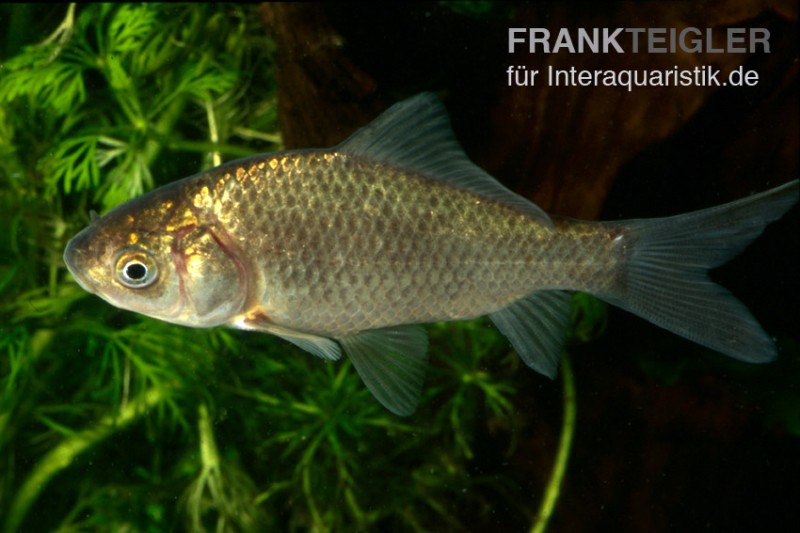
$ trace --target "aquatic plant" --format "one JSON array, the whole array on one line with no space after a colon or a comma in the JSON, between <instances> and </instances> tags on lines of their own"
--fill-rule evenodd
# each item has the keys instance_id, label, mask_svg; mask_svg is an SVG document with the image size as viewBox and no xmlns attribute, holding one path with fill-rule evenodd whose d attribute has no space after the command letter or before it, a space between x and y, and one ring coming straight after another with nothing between
<instances>
[{"instance_id":1,"label":"aquatic plant","mask_svg":"<svg viewBox=\"0 0 800 533\"><path fill-rule=\"evenodd\" d=\"M279 148L270 44L250 7L190 5L70 5L61 10L63 18L47 39L30 44L53 21L33 6L2 7L12 20L28 20L32 29L28 34L9 33L0 78L0 247L0 463L0 514L3 530L112 530L161 531L181 525L190 530L334 529L397 526L426 530L441 526L468 530L471 518L488 516L499 499L524 522L532 522L536 499L507 478L475 472L476 441L498 427L512 449L516 359L497 332L482 321L431 327L434 366L420 413L409 419L394 417L373 400L348 362L325 364L274 338L220 329L192 331L114 309L80 289L66 271L60 257L66 240L88 222L91 209L105 210L171 179L188 175L226 159ZM545 524L559 487L556 481L538 523ZM561 453L561 474L568 455Z\"/></svg>"}]
</instances>

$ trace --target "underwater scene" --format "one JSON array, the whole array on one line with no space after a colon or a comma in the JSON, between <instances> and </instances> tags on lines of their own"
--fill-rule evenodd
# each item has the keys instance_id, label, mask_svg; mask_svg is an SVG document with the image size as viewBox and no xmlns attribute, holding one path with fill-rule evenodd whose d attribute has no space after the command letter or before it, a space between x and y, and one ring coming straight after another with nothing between
<instances>
[{"instance_id":1,"label":"underwater scene","mask_svg":"<svg viewBox=\"0 0 800 533\"><path fill-rule=\"evenodd\" d=\"M431 2L383 5L327 3L204 4L0 4L0 532L523 531L794 531L800 487L800 342L798 338L798 39L797 2L721 1L713 3L614 2L580 3Z\"/></svg>"}]
</instances>

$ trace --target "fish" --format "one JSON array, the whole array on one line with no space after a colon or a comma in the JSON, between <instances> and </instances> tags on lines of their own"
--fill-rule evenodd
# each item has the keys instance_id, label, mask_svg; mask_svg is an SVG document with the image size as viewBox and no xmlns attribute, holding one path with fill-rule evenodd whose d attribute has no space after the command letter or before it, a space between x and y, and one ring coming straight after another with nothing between
<instances>
[{"instance_id":1,"label":"fish","mask_svg":"<svg viewBox=\"0 0 800 533\"><path fill-rule=\"evenodd\" d=\"M455 138L444 106L434 93L423 93L393 105L373 121L333 148L281 151L232 161L161 187L121 205L93 220L67 243L63 260L80 287L113 305L165 321L195 328L222 326L273 334L326 361L347 356L373 396L392 413L405 417L416 411L428 366L428 343L423 324L488 316L529 368L555 378L571 319L571 293L584 291L690 340L741 361L764 364L777 358L776 345L740 301L708 277L707 271L729 261L799 200L798 180L721 206L664 218L596 222L552 216L527 199L506 188L469 159Z\"/></svg>"}]
</instances>

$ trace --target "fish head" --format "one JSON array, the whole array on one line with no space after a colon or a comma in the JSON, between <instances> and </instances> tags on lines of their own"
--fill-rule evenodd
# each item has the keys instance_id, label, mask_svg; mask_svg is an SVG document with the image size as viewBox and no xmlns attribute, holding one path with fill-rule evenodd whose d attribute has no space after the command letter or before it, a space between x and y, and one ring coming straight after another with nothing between
<instances>
[{"instance_id":1,"label":"fish head","mask_svg":"<svg viewBox=\"0 0 800 533\"><path fill-rule=\"evenodd\" d=\"M115 306L173 323L194 327L208 327L222 324L239 311L246 297L247 282L242 264L215 234L213 229L200 224L196 213L161 198L146 195L113 210L102 217L97 218L68 242L64 255L66 266L81 287Z\"/></svg>"}]
</instances>

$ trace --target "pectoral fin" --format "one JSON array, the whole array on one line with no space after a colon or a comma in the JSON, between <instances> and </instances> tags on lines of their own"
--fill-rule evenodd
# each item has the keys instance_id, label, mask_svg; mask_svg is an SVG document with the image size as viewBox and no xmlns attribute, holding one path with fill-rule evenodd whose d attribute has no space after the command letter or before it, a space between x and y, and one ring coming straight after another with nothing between
<instances>
[{"instance_id":1,"label":"pectoral fin","mask_svg":"<svg viewBox=\"0 0 800 533\"><path fill-rule=\"evenodd\" d=\"M334 341L330 339L309 334L286 330L279 331L273 328L269 332L294 344L300 348L314 355L327 360L338 360L341 356L340 346Z\"/></svg>"},{"instance_id":2,"label":"pectoral fin","mask_svg":"<svg viewBox=\"0 0 800 533\"><path fill-rule=\"evenodd\" d=\"M338 339L364 382L377 400L393 413L402 416L408 416L415 411L421 392L427 368L427 337L425 332L420 326L404 326L363 331L355 335Z\"/></svg>"},{"instance_id":3,"label":"pectoral fin","mask_svg":"<svg viewBox=\"0 0 800 533\"><path fill-rule=\"evenodd\" d=\"M341 356L341 349L335 341L327 338L282 327L268 321L265 314L256 312L235 320L231 325L236 328L263 332L275 335L322 359L331 360L338 360Z\"/></svg>"}]
</instances>

